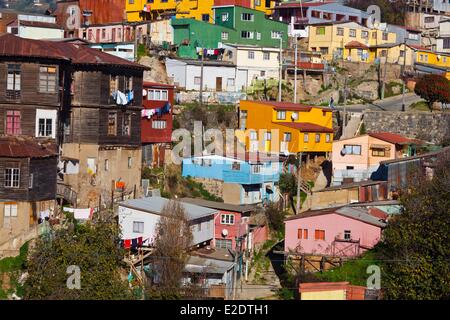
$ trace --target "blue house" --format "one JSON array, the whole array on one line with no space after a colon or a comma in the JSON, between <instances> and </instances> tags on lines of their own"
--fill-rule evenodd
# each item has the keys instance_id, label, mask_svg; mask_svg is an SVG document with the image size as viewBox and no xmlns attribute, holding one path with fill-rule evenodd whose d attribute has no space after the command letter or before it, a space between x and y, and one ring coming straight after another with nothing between
<instances>
[{"instance_id":1,"label":"blue house","mask_svg":"<svg viewBox=\"0 0 450 320\"><path fill-rule=\"evenodd\" d=\"M219 194L226 203L237 204L248 204L265 203L270 201L274 202L278 201L280 196L278 184L281 170L281 165L278 160L267 158L266 159L249 157L245 160L235 158L211 155L183 159L182 166L182 174L185 178L189 176L199 181L204 182L217 183L221 187L216 189L223 191Z\"/></svg>"}]
</instances>

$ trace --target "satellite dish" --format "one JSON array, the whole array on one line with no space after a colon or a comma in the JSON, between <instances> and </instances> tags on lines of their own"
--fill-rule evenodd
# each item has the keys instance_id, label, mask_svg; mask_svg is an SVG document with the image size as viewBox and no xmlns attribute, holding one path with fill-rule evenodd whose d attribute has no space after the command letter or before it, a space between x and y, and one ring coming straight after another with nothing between
<instances>
[{"instance_id":1,"label":"satellite dish","mask_svg":"<svg viewBox=\"0 0 450 320\"><path fill-rule=\"evenodd\" d=\"M298 113L292 113L291 117L293 121L294 120L298 120Z\"/></svg>"},{"instance_id":2,"label":"satellite dish","mask_svg":"<svg viewBox=\"0 0 450 320\"><path fill-rule=\"evenodd\" d=\"M346 155L346 151L344 147L340 152L341 154L341 156L345 156Z\"/></svg>"},{"instance_id":3,"label":"satellite dish","mask_svg":"<svg viewBox=\"0 0 450 320\"><path fill-rule=\"evenodd\" d=\"M143 95L144 97L147 96L147 90L145 89L143 89Z\"/></svg>"},{"instance_id":4,"label":"satellite dish","mask_svg":"<svg viewBox=\"0 0 450 320\"><path fill-rule=\"evenodd\" d=\"M225 238L228 234L228 230L227 229L223 229L222 232L222 234Z\"/></svg>"},{"instance_id":5,"label":"satellite dish","mask_svg":"<svg viewBox=\"0 0 450 320\"><path fill-rule=\"evenodd\" d=\"M369 18L367 21L366 26L371 29L373 28L377 28L379 26L381 19L381 10L379 6L375 5L370 5L367 9L366 11L369 16Z\"/></svg>"}]
</instances>

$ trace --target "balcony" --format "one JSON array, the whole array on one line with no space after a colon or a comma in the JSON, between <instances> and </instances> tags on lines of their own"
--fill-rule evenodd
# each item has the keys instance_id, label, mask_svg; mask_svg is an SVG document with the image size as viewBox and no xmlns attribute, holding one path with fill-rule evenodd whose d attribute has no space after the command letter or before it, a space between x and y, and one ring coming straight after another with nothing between
<instances>
[{"instance_id":1,"label":"balcony","mask_svg":"<svg viewBox=\"0 0 450 320\"><path fill-rule=\"evenodd\" d=\"M77 199L77 193L68 185L61 182L58 182L56 192L57 198L61 198L73 205L76 205Z\"/></svg>"},{"instance_id":2,"label":"balcony","mask_svg":"<svg viewBox=\"0 0 450 320\"><path fill-rule=\"evenodd\" d=\"M250 173L247 169L246 171L228 170L223 171L224 182L228 183L251 184L260 184L266 182L279 181L279 173L272 173L268 174L262 173Z\"/></svg>"}]
</instances>

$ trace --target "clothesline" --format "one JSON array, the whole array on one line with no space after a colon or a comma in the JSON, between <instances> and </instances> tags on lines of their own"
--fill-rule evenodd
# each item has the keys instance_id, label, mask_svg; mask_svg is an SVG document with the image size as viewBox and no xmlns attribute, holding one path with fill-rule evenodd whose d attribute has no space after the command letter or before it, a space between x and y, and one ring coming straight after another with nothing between
<instances>
[{"instance_id":1,"label":"clothesline","mask_svg":"<svg viewBox=\"0 0 450 320\"><path fill-rule=\"evenodd\" d=\"M156 115L161 116L170 112L171 107L170 103L166 103L163 107L152 109L143 109L141 112L141 117L150 119L153 115L158 114Z\"/></svg>"},{"instance_id":2,"label":"clothesline","mask_svg":"<svg viewBox=\"0 0 450 320\"><path fill-rule=\"evenodd\" d=\"M196 51L198 55L202 56L216 56L225 52L225 49L221 48L209 49L206 48L196 47Z\"/></svg>"},{"instance_id":3,"label":"clothesline","mask_svg":"<svg viewBox=\"0 0 450 320\"><path fill-rule=\"evenodd\" d=\"M128 239L124 239L120 240L120 246L125 248L126 249L135 249L139 247L142 247L144 243L149 241L149 238L143 240L143 237L137 237L139 238Z\"/></svg>"},{"instance_id":4,"label":"clothesline","mask_svg":"<svg viewBox=\"0 0 450 320\"><path fill-rule=\"evenodd\" d=\"M134 101L134 94L133 90L130 90L126 93L124 93L119 90L115 91L112 94L113 99L116 101L116 104L121 105L126 105L132 101L133 99Z\"/></svg>"}]
</instances>

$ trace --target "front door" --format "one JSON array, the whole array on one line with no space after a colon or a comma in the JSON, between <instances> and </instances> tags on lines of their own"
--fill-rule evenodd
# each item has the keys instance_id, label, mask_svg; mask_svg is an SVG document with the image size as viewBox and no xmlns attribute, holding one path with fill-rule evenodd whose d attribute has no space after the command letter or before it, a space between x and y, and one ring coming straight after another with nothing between
<instances>
[{"instance_id":1,"label":"front door","mask_svg":"<svg viewBox=\"0 0 450 320\"><path fill-rule=\"evenodd\" d=\"M216 91L221 92L222 90L222 77L216 77Z\"/></svg>"}]
</instances>

